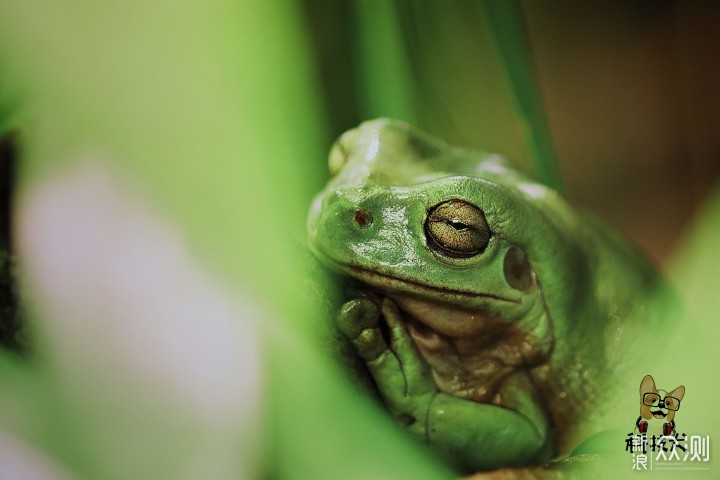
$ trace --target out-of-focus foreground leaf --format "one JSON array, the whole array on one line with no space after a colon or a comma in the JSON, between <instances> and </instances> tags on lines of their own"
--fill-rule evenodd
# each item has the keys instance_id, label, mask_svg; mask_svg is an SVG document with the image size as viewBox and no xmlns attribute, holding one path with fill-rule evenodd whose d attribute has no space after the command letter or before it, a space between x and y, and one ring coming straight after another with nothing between
<instances>
[{"instance_id":1,"label":"out-of-focus foreground leaf","mask_svg":"<svg viewBox=\"0 0 720 480\"><path fill-rule=\"evenodd\" d=\"M2 74L23 87L26 142L19 175L18 248L31 305L35 352L30 364L0 356L0 429L7 438L0 450L16 444L72 476L91 478L235 478L271 472L281 478L436 478L448 474L406 440L377 409L345 383L308 337L325 320L317 296L330 286L306 278L306 260L298 248L311 194L320 187L323 171L306 168L325 155L324 123L314 85L313 68L294 2L93 2L80 0L57 5L51 2L4 2L0 7Z\"/></svg>"}]
</instances>

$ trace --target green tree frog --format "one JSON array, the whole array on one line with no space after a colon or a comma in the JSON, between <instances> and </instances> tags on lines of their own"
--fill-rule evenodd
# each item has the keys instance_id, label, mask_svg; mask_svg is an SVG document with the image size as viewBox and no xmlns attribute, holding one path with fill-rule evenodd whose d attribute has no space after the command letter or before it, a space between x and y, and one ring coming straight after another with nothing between
<instances>
[{"instance_id":1,"label":"green tree frog","mask_svg":"<svg viewBox=\"0 0 720 480\"><path fill-rule=\"evenodd\" d=\"M358 283L362 292L342 305L335 322L366 365L389 411L423 442L460 468L468 471L539 463L568 452L587 431L577 427L613 400L606 382L624 370L632 339L642 334L638 318L649 316L646 299L664 284L655 270L623 239L571 207L558 193L518 171L501 156L452 147L399 121L382 119L366 122L342 135L332 148L328 161L332 178L313 203L307 224L310 248L322 262Z\"/></svg>"}]
</instances>

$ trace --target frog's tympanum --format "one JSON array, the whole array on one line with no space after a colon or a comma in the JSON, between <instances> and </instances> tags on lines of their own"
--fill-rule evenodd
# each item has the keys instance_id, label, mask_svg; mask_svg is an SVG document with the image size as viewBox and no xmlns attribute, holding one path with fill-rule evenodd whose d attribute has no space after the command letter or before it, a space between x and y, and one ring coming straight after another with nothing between
<instances>
[{"instance_id":1,"label":"frog's tympanum","mask_svg":"<svg viewBox=\"0 0 720 480\"><path fill-rule=\"evenodd\" d=\"M553 190L519 172L500 156L451 147L396 120L369 121L342 135L332 149L329 160L331 180L313 203L308 222L309 244L320 260L358 283L362 292L342 305L336 323L366 365L389 411L423 442L461 468L473 470L544 462L572 450L581 422L613 409L606 382L620 371L638 320L646 315L646 297L661 283L656 272L621 238L575 210Z\"/></svg>"}]
</instances>

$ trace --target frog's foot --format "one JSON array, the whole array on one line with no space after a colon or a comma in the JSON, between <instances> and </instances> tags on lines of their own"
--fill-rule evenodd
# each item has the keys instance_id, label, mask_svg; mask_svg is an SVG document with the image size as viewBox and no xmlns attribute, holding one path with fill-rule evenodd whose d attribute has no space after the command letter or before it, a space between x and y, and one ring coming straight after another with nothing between
<instances>
[{"instance_id":1,"label":"frog's foot","mask_svg":"<svg viewBox=\"0 0 720 480\"><path fill-rule=\"evenodd\" d=\"M339 329L352 344L359 356L366 361L370 361L379 357L387 347L380 328L380 309L375 300L368 297L361 297L346 302L342 307L335 321Z\"/></svg>"},{"instance_id":2,"label":"frog's foot","mask_svg":"<svg viewBox=\"0 0 720 480\"><path fill-rule=\"evenodd\" d=\"M375 300L365 297L351 300L344 304L337 317L337 324L342 333L350 340L360 357L364 359L386 403L395 416L409 426L426 417L428 407L437 390L429 368L417 350L403 324L397 306L389 298L384 298L379 305ZM387 341L381 328L383 318L387 327ZM424 429L424 420L420 427Z\"/></svg>"}]
</instances>

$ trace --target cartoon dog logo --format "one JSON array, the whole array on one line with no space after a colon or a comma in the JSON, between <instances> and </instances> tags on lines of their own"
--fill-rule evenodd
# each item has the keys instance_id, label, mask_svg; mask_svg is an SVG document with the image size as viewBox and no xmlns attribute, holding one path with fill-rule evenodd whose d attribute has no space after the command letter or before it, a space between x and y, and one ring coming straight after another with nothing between
<instances>
[{"instance_id":1,"label":"cartoon dog logo","mask_svg":"<svg viewBox=\"0 0 720 480\"><path fill-rule=\"evenodd\" d=\"M671 435L675 434L675 416L680 407L680 403L685 393L685 386L679 386L669 393L663 390L658 390L655 385L654 379L650 375L646 375L643 379L640 386L640 415L636 422L635 434L645 434L649 437L654 435L659 438L662 435Z\"/></svg>"}]
</instances>

